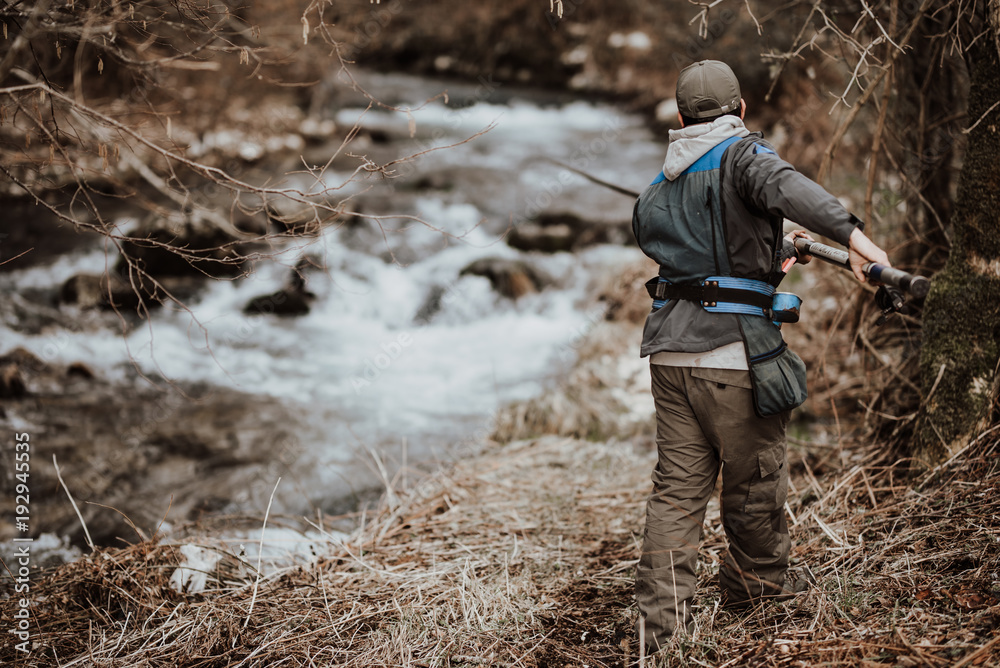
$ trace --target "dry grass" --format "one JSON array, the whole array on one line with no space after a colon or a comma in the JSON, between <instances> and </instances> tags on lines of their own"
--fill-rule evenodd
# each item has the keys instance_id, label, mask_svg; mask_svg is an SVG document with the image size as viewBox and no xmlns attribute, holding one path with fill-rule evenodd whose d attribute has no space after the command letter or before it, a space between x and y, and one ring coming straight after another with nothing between
<instances>
[{"instance_id":1,"label":"dry grass","mask_svg":"<svg viewBox=\"0 0 1000 668\"><path fill-rule=\"evenodd\" d=\"M1000 506L1000 426L982 435L962 456L926 476L910 481L905 465L877 445L851 454L855 464L823 481L814 478L811 467L820 458L814 454L793 455L793 478L789 501L794 561L808 565L819 579L819 587L791 603L771 604L743 616L715 609L709 571L705 574L700 596L699 629L693 639L675 643L672 656L661 665L760 666L932 666L997 665L1000 660L997 626L1000 621L1000 555L996 517ZM710 557L722 551L721 527L713 526L704 550Z\"/></svg>"},{"instance_id":2,"label":"dry grass","mask_svg":"<svg viewBox=\"0 0 1000 668\"><path fill-rule=\"evenodd\" d=\"M25 656L6 638L0 661L10 666L474 666L623 666L637 663L632 583L651 455L623 445L549 437L512 443L460 463L403 493L342 545L331 542L327 557L263 578L251 613L254 572L228 557L214 573L208 592L180 595L167 585L180 556L174 546L144 543L124 549L104 549L83 560L37 576L31 593L33 650ZM982 435L960 458L921 480L908 484L905 471L876 447L856 453L854 466L822 481L811 474L816 454L795 452L790 502L795 559L811 566L821 586L798 600L737 615L718 608L713 576L724 544L717 518L706 527L702 581L696 604L697 632L646 663L670 666L900 666L995 665L1000 660L998 588L1000 553L995 519L1000 510L1000 428ZM7 620L15 605L10 598L1 603Z\"/></svg>"},{"instance_id":3,"label":"dry grass","mask_svg":"<svg viewBox=\"0 0 1000 668\"><path fill-rule=\"evenodd\" d=\"M251 615L250 610L254 574L231 558L222 562L208 591L195 595L181 595L169 587L170 574L181 559L175 546L142 544L125 549L103 549L90 557L37 577L32 588L34 649L27 655L19 654L8 640L0 653L3 665L184 666L261 666L538 665L549 657L561 661L589 660L598 644L611 662L617 647L609 638L623 635L628 624L632 536L640 520L642 491L637 484L649 462L620 446L552 438L516 443L458 465L395 497L406 499L394 507L384 506L377 520L359 529L345 545L330 543L328 557L263 579ZM589 630L594 640L575 650L562 639ZM13 598L2 602L5 617L15 609Z\"/></svg>"}]
</instances>

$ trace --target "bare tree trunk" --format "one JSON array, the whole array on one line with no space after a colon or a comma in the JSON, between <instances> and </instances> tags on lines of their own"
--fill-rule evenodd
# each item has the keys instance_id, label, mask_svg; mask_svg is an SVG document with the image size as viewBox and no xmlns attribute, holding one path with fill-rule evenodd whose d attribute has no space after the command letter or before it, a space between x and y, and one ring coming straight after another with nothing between
<instances>
[{"instance_id":1,"label":"bare tree trunk","mask_svg":"<svg viewBox=\"0 0 1000 668\"><path fill-rule=\"evenodd\" d=\"M961 53L947 40L941 38L941 17L946 16L945 22L953 22L957 12L942 1L934 15L923 17L912 41L914 49L898 61L894 71L895 103L892 107L891 124L898 139L897 163L912 189L903 189L907 194L907 212L913 212L909 222L917 242L893 253L896 260L939 270L946 259L949 245L946 228L953 215L954 189L958 169L954 159L957 150L960 155L965 143L960 131L969 125L963 115L968 95L968 72Z\"/></svg>"},{"instance_id":2,"label":"bare tree trunk","mask_svg":"<svg viewBox=\"0 0 1000 668\"><path fill-rule=\"evenodd\" d=\"M1000 53L1000 0L989 0L987 9L989 25L993 32L995 42L998 53Z\"/></svg>"},{"instance_id":3,"label":"bare tree trunk","mask_svg":"<svg viewBox=\"0 0 1000 668\"><path fill-rule=\"evenodd\" d=\"M997 27L993 25L988 39L977 39L967 53L971 80L968 107L969 137L952 218L953 242L947 265L935 278L924 309L921 375L924 397L914 454L923 465L931 466L956 453L990 423L998 390L998 360L1000 356L1000 52L994 39ZM990 0L986 13L991 19L1000 9L1000 0Z\"/></svg>"}]
</instances>

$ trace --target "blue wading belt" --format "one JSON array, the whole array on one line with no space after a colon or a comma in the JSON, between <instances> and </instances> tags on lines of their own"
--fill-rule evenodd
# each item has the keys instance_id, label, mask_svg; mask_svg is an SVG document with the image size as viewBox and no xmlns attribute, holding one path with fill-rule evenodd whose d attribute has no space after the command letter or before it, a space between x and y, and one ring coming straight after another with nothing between
<instances>
[{"instance_id":1,"label":"blue wading belt","mask_svg":"<svg viewBox=\"0 0 1000 668\"><path fill-rule=\"evenodd\" d=\"M645 285L649 295L653 300L653 310L660 308L673 298L699 303L707 312L740 314L758 316L778 321L787 321L782 311L771 311L776 288L768 282L744 278L721 276L709 276L699 285L676 285L658 276L647 281Z\"/></svg>"}]
</instances>

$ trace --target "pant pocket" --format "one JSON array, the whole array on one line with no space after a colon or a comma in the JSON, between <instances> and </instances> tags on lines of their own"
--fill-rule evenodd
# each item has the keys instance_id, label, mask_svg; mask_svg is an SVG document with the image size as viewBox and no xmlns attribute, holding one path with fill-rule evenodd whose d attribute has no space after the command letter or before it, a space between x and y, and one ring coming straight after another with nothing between
<instances>
[{"instance_id":1,"label":"pant pocket","mask_svg":"<svg viewBox=\"0 0 1000 668\"><path fill-rule=\"evenodd\" d=\"M787 494L785 463L785 447L783 444L757 452L757 471L749 483L744 512L749 520L765 521L770 525L770 514L778 512L782 513Z\"/></svg>"}]
</instances>

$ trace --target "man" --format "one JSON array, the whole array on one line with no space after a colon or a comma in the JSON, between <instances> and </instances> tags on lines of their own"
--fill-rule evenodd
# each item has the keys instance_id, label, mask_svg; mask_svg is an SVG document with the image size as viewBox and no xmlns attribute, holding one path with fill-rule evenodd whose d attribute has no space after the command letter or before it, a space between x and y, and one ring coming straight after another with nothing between
<instances>
[{"instance_id":1,"label":"man","mask_svg":"<svg viewBox=\"0 0 1000 668\"><path fill-rule=\"evenodd\" d=\"M640 634L650 652L662 646L675 631L690 632L693 627L691 606L695 590L697 554L706 507L722 467L721 516L730 547L718 574L724 604L745 606L770 597L788 596L793 587L785 581L790 543L784 511L787 486L785 430L790 410L805 399L805 369L800 359L784 345L770 305L774 288L782 277L782 225L785 218L847 246L854 275L864 283L863 265L870 260L888 266L886 254L862 233L860 222L826 191L782 160L759 133L751 134L742 123L746 108L735 73L723 62L705 60L681 71L676 96L682 128L671 132L662 174L639 196L634 209L633 229L641 249L660 264L659 276L646 285L654 301L644 329L641 356L650 356L653 395L656 408L658 461L652 475L653 491L647 502L646 526L636 585Z\"/></svg>"}]
</instances>

